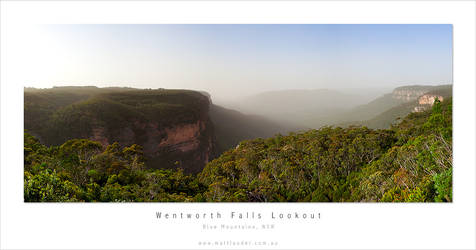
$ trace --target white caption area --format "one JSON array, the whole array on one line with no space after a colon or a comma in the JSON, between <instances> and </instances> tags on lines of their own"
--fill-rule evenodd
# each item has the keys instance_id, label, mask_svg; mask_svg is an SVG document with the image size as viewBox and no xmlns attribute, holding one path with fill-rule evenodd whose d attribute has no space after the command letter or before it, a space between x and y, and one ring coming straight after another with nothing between
<instances>
[{"instance_id":1,"label":"white caption area","mask_svg":"<svg viewBox=\"0 0 476 250\"><path fill-rule=\"evenodd\" d=\"M474 248L475 222L475 175L474 146L475 54L475 2L374 2L199 2L1 2L1 196L1 248L41 249L92 248L136 249L179 248L225 248L212 246L200 247L198 241L217 240L259 240L279 242L277 246L224 246L231 249L256 248L294 249L323 248L327 249L358 248L408 248L453 249ZM23 62L16 59L17 53L28 53L22 46L22 39L35 39L30 33L35 25L53 23L360 23L430 23L453 24L454 36L454 202L450 204L353 204L327 203L263 204L185 204L151 203L141 204L24 204L23 199L23 85L28 81L32 81L22 69ZM203 224L267 224L274 224L276 228L269 231L259 230L210 231L201 229ZM155 212L198 213L220 212L223 219L158 220ZM321 213L321 219L313 221L301 221L294 219L273 220L268 217L273 213ZM232 211L262 213L263 219L242 220L229 218Z\"/></svg>"}]
</instances>

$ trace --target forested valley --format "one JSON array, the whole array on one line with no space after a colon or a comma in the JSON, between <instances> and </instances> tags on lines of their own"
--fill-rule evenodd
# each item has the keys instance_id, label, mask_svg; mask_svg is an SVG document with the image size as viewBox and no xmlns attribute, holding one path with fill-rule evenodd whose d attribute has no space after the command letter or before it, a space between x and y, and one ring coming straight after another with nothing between
<instances>
[{"instance_id":1,"label":"forested valley","mask_svg":"<svg viewBox=\"0 0 476 250\"><path fill-rule=\"evenodd\" d=\"M167 160L168 167L151 167L147 162L148 155L194 148L213 150L212 142L220 138L203 138L210 133L204 126L210 122L205 118L195 126L200 136L156 152L135 143L124 145L127 140L122 137L114 137L114 130L107 130L101 140L109 140L107 145L89 138L69 138L61 144L45 144L38 137L42 132L30 133L37 121L33 121L30 129L25 129L24 142L24 201L29 202L452 202L452 98L436 99L430 108L420 112L412 112L385 129L362 126L324 126L317 129L310 129L284 135L279 134L266 138L244 139L238 135L234 136L240 141L237 146L224 149L197 172L184 171L180 161ZM133 105L123 102L119 104L115 97L106 103L120 112L128 112L138 119L130 130L143 137L149 131L145 115L175 114L181 108L179 104L162 105L149 103L143 98ZM58 114L66 115L65 110L52 116L46 107L41 115L56 117L51 126L58 126ZM194 129L176 118L186 132ZM192 154L190 159L204 159L203 155ZM169 138L180 140L175 134L167 130ZM92 116L91 122L99 124L104 121ZM87 132L97 136L97 129L91 128ZM120 138L123 143L113 142L113 138ZM150 113L137 113L140 108ZM189 107L197 107L194 102ZM89 101L87 105L95 105Z\"/></svg>"}]
</instances>

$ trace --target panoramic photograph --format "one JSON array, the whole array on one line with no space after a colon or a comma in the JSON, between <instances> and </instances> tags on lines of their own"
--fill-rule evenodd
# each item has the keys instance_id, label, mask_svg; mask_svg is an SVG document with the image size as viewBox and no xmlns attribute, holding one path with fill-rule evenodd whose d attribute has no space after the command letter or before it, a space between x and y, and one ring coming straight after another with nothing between
<instances>
[{"instance_id":1,"label":"panoramic photograph","mask_svg":"<svg viewBox=\"0 0 476 250\"><path fill-rule=\"evenodd\" d=\"M31 60L25 62L25 74L31 74L24 86L24 202L452 202L453 145L452 118L453 61L452 25L448 24L120 24L98 25L60 24L38 26L34 39L26 49Z\"/></svg>"}]
</instances>

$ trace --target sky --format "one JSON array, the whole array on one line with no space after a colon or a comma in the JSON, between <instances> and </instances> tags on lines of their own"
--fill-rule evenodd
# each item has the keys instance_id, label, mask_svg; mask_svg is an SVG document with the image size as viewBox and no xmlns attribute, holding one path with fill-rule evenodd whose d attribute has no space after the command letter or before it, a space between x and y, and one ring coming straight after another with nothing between
<instances>
[{"instance_id":1,"label":"sky","mask_svg":"<svg viewBox=\"0 0 476 250\"><path fill-rule=\"evenodd\" d=\"M14 45L22 52L18 54L18 61L22 63L25 86L42 88L55 86L92 85L101 87L110 86L122 86L142 88L164 88L204 90L221 99L244 96L266 91L289 89L304 89L387 88L417 84L431 85L452 83L452 26L444 24L411 25L326 25L322 24L308 25L200 25L196 24L188 25L155 24L147 25L85 25L65 24L37 26L22 35L23 41Z\"/></svg>"}]
</instances>

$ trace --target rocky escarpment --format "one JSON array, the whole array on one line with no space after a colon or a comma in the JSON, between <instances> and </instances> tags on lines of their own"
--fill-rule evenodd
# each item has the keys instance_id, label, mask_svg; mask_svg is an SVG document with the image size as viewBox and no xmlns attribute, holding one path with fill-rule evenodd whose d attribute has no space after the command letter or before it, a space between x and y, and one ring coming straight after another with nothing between
<instances>
[{"instance_id":1,"label":"rocky escarpment","mask_svg":"<svg viewBox=\"0 0 476 250\"><path fill-rule=\"evenodd\" d=\"M418 105L414 107L413 112L421 112L427 109L433 105L436 99L440 100L438 101L443 101L444 99L444 97L440 95L430 94L424 94L418 98Z\"/></svg>"},{"instance_id":2,"label":"rocky escarpment","mask_svg":"<svg viewBox=\"0 0 476 250\"><path fill-rule=\"evenodd\" d=\"M156 121L150 121L146 122L140 121L131 122L131 124L118 130L112 131L105 127L97 127L92 129L93 133L83 137L99 142L104 146L117 142L122 145L138 144L142 146L147 165L152 168L182 168L185 172L190 173L198 172L214 157L215 147L215 143L213 133L213 126L206 115L195 122L179 124L162 125Z\"/></svg>"},{"instance_id":3,"label":"rocky escarpment","mask_svg":"<svg viewBox=\"0 0 476 250\"><path fill-rule=\"evenodd\" d=\"M396 88L390 93L384 95L367 104L357 107L346 114L346 119L349 119L349 122L340 123L339 126L357 125L361 125L373 128L389 128L391 125L396 123L401 118L413 112L421 112L431 107L437 97L441 101L452 96L452 85L440 85L432 86L414 85L412 86L404 86Z\"/></svg>"},{"instance_id":4,"label":"rocky escarpment","mask_svg":"<svg viewBox=\"0 0 476 250\"><path fill-rule=\"evenodd\" d=\"M439 95L426 94L418 98L418 103L421 105L433 105L434 102L437 98L439 101L443 101L444 99L444 97L440 95Z\"/></svg>"},{"instance_id":5,"label":"rocky escarpment","mask_svg":"<svg viewBox=\"0 0 476 250\"><path fill-rule=\"evenodd\" d=\"M444 98L452 95L451 85L429 86L413 85L415 86L407 86L396 88L392 93L392 97L393 99L405 102L410 102L414 101L415 103L413 107L412 112L421 112L431 107L436 99L443 101Z\"/></svg>"},{"instance_id":6,"label":"rocky escarpment","mask_svg":"<svg viewBox=\"0 0 476 250\"><path fill-rule=\"evenodd\" d=\"M213 125L209 117L210 103L210 97L195 91L177 90L166 90L108 89L100 89L91 87L91 89L81 89L81 98L76 98L71 103L65 102L60 105L52 105L59 99L64 98L66 91L68 99L70 94L75 92L75 88L67 89L48 89L31 93L25 92L25 130L37 136L46 145L60 145L69 139L84 138L100 142L104 147L117 141L120 145L127 146L133 144L142 145L148 168L181 168L188 173L199 172L215 155L215 142ZM42 104L35 100L42 99Z\"/></svg>"},{"instance_id":7,"label":"rocky escarpment","mask_svg":"<svg viewBox=\"0 0 476 250\"><path fill-rule=\"evenodd\" d=\"M428 91L432 90L433 86L421 86L415 85L417 86L407 86L396 88L392 93L392 98L406 102L416 100L421 96L428 92Z\"/></svg>"}]
</instances>

